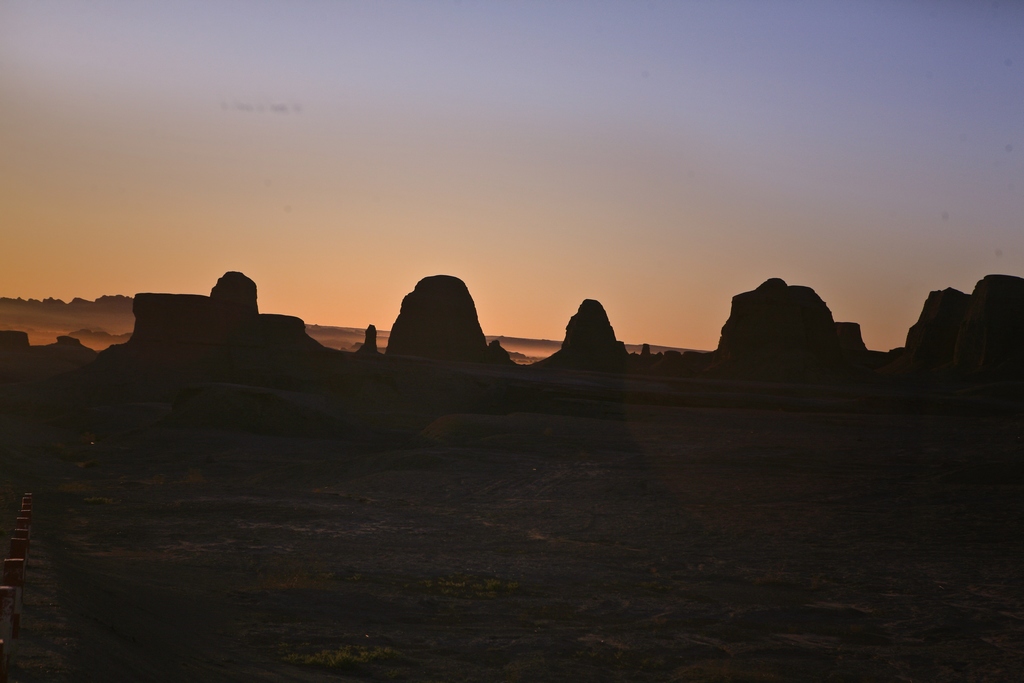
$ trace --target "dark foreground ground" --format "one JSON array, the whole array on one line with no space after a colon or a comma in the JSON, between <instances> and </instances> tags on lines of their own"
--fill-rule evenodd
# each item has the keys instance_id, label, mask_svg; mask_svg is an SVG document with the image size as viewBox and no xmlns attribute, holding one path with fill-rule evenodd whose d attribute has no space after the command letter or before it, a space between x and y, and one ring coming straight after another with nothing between
<instances>
[{"instance_id":1,"label":"dark foreground ground","mask_svg":"<svg viewBox=\"0 0 1024 683\"><path fill-rule=\"evenodd\" d=\"M90 442L91 434L1 415L0 481L6 522L22 489L35 491L34 545L25 613L24 642L14 681L1014 681L1024 673L1024 423L1020 417L825 414L757 409L627 406L607 419L530 414L448 416L377 441L271 437L225 431L149 427Z\"/></svg>"}]
</instances>

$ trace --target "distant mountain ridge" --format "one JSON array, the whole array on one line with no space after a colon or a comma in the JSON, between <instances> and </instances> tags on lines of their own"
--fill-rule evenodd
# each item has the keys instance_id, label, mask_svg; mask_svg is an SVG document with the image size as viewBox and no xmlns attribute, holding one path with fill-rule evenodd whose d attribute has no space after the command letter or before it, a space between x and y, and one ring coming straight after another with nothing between
<instances>
[{"instance_id":1,"label":"distant mountain ridge","mask_svg":"<svg viewBox=\"0 0 1024 683\"><path fill-rule=\"evenodd\" d=\"M115 295L100 297L93 301L75 297L71 302L53 298L42 299L0 298L0 329L27 331L31 345L43 345L55 343L58 336L62 336L75 331L110 335L112 339L103 348L123 340L120 336L130 334L134 325L134 316L132 312L133 298L129 296ZM97 339L85 339L84 333L79 339L94 349Z\"/></svg>"}]
</instances>

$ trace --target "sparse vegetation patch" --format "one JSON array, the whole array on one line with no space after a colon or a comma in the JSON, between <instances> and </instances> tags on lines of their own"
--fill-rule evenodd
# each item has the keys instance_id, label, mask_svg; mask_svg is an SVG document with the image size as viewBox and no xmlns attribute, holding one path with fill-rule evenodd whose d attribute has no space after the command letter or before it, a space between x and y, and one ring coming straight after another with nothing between
<instances>
[{"instance_id":1,"label":"sparse vegetation patch","mask_svg":"<svg viewBox=\"0 0 1024 683\"><path fill-rule=\"evenodd\" d=\"M519 583L514 581L507 581L496 578L486 578L460 574L453 575L420 581L416 585L428 591L452 597L465 598L492 598L513 593L519 588Z\"/></svg>"},{"instance_id":2,"label":"sparse vegetation patch","mask_svg":"<svg viewBox=\"0 0 1024 683\"><path fill-rule=\"evenodd\" d=\"M295 653L286 655L283 659L288 663L341 669L354 668L361 664L398 659L400 655L394 648L375 646L371 647L355 646L346 645L333 650L324 650L310 654L299 654Z\"/></svg>"}]
</instances>

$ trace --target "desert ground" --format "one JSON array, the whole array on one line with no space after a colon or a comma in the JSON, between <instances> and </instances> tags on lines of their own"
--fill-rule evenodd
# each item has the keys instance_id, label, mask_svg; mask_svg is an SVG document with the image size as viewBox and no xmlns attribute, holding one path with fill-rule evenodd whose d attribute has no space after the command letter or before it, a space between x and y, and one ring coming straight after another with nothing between
<instances>
[{"instance_id":1,"label":"desert ground","mask_svg":"<svg viewBox=\"0 0 1024 683\"><path fill-rule=\"evenodd\" d=\"M181 424L166 402L127 404L54 417L13 408L0 418L0 483L7 520L22 490L35 492L35 513L21 652L11 675L14 681L800 681L1014 681L1024 669L1024 460L1024 417L1014 400L872 386L795 386L717 381L629 379L596 373L539 373L528 368L487 369L437 363L438 370L532 387L534 393L474 412L437 404L403 411L350 410L350 428L316 438Z\"/></svg>"}]
</instances>

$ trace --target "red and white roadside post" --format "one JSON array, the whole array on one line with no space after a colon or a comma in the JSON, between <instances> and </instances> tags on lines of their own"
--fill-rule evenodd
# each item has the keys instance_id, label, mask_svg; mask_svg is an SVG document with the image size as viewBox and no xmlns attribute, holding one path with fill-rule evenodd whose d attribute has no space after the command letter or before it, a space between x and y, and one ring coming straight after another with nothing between
<instances>
[{"instance_id":1,"label":"red and white roadside post","mask_svg":"<svg viewBox=\"0 0 1024 683\"><path fill-rule=\"evenodd\" d=\"M9 558L4 560L0 588L0 683L7 683L10 664L16 652L16 646L20 633L20 623L26 567L31 534L32 494L27 492L23 497L21 507L10 542Z\"/></svg>"},{"instance_id":2,"label":"red and white roadside post","mask_svg":"<svg viewBox=\"0 0 1024 683\"><path fill-rule=\"evenodd\" d=\"M0 683L7 683L7 673L10 662L14 654L14 638L16 595L16 588L9 586L0 586L0 649Z\"/></svg>"},{"instance_id":3,"label":"red and white roadside post","mask_svg":"<svg viewBox=\"0 0 1024 683\"><path fill-rule=\"evenodd\" d=\"M8 658L13 655L20 633L20 618L22 613L24 580L25 560L11 558L4 561L2 581L1 586L14 588L13 612L11 624L10 648L11 652Z\"/></svg>"},{"instance_id":4,"label":"red and white roadside post","mask_svg":"<svg viewBox=\"0 0 1024 683\"><path fill-rule=\"evenodd\" d=\"M23 558L27 563L30 543L29 539L28 530L24 529L17 529L12 532L11 540L19 540L25 542L25 557Z\"/></svg>"}]
</instances>

